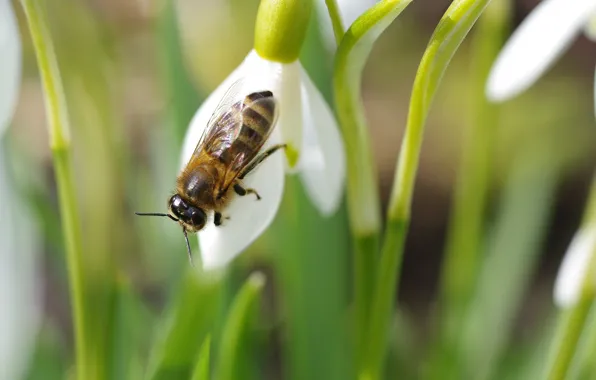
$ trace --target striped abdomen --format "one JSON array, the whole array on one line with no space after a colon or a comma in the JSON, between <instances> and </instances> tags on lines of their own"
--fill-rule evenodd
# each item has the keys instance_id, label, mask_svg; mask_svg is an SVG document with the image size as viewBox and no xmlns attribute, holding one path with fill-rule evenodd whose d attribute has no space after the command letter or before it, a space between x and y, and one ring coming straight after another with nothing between
<instances>
[{"instance_id":1,"label":"striped abdomen","mask_svg":"<svg viewBox=\"0 0 596 380\"><path fill-rule=\"evenodd\" d=\"M225 153L220 156L220 161L225 164L232 164L232 162L241 166L246 165L258 152L269 136L274 126L275 120L276 102L271 91L263 91L249 94L245 98L242 103L237 103L233 106L241 109L242 117L242 123L238 132Z\"/></svg>"}]
</instances>

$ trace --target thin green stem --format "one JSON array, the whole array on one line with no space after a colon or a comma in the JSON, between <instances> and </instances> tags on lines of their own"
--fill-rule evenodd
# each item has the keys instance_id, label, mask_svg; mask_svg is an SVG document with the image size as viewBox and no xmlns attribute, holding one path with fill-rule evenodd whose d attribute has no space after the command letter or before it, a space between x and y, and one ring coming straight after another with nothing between
<instances>
[{"instance_id":1,"label":"thin green stem","mask_svg":"<svg viewBox=\"0 0 596 380\"><path fill-rule=\"evenodd\" d=\"M442 317L438 335L437 352L433 354L436 360L444 360L454 354L454 344L461 339L461 326L468 301L474 290L481 262L481 246L484 236L484 220L491 178L490 174L496 132L499 119L499 107L489 102L484 95L485 84L492 65L504 42L508 22L510 5L508 0L495 0L488 7L478 22L472 40L470 59L470 113L468 122L464 126L464 133L458 175L455 187L444 259L442 267L439 304ZM446 360L451 364L456 365L455 360ZM440 378L445 373L438 373Z\"/></svg>"},{"instance_id":2,"label":"thin green stem","mask_svg":"<svg viewBox=\"0 0 596 380\"><path fill-rule=\"evenodd\" d=\"M552 353L547 368L547 374L546 378L550 380L562 380L567 378L567 373L578 347L578 343L581 335L584 330L585 323L593 306L596 295L596 291L593 280L596 276L596 246L591 248L591 256L585 276L582 281L581 290L578 302L568 310L563 310L559 317L556 336L552 345ZM582 225L579 233L586 230L596 228L596 176L593 181Z\"/></svg>"},{"instance_id":3,"label":"thin green stem","mask_svg":"<svg viewBox=\"0 0 596 380\"><path fill-rule=\"evenodd\" d=\"M362 70L375 41L390 24L405 8L412 0L386 0L378 3L362 15L352 24L339 43L334 70L334 92L338 119L342 130L347 156L347 171L348 175L347 198L350 226L354 240L354 296L356 356L362 362L368 347L364 344L368 328L368 318L371 302L379 242L381 221L378 182L360 90ZM340 17L331 10L335 4L328 3L332 19Z\"/></svg>"},{"instance_id":4,"label":"thin green stem","mask_svg":"<svg viewBox=\"0 0 596 380\"><path fill-rule=\"evenodd\" d=\"M52 149L62 222L62 228L65 245L75 334L76 360L77 379L93 379L88 362L88 346L84 302L84 277L82 261L82 249L80 225L73 175L69 134L68 116L62 83L50 35L39 2L35 0L22 0L22 4L26 14L40 72L45 95L45 102L48 121L50 147Z\"/></svg>"},{"instance_id":5,"label":"thin green stem","mask_svg":"<svg viewBox=\"0 0 596 380\"><path fill-rule=\"evenodd\" d=\"M415 177L417 172L425 124L430 105L443 75L457 49L490 0L456 0L451 5L439 23L422 58L413 87L405 136L402 143L387 217L388 221L382 248L377 280L370 319L370 332L368 336L368 354L362 378L379 379L386 350L386 336L397 286L410 213Z\"/></svg>"},{"instance_id":6,"label":"thin green stem","mask_svg":"<svg viewBox=\"0 0 596 380\"><path fill-rule=\"evenodd\" d=\"M325 1L331 21L333 30L337 45L339 46L345 32L344 24L340 13L338 5L336 0L325 0Z\"/></svg>"},{"instance_id":7,"label":"thin green stem","mask_svg":"<svg viewBox=\"0 0 596 380\"><path fill-rule=\"evenodd\" d=\"M265 284L265 277L262 273L254 272L247 280L235 297L226 320L221 338L218 358L217 379L225 380L238 378L239 368L238 358L243 349L242 342L250 331L259 300Z\"/></svg>"},{"instance_id":8,"label":"thin green stem","mask_svg":"<svg viewBox=\"0 0 596 380\"><path fill-rule=\"evenodd\" d=\"M509 4L507 0L494 0L478 22L473 41L470 60L471 65L471 109L470 122L465 126L462 153L454 196L442 275L442 300L446 309L458 313L473 289L480 258L480 246L482 239L483 223L488 196L488 190L490 183L490 169L495 139L494 134L498 124L499 116L498 107L488 102L484 94L485 83L493 63L503 44L509 16Z\"/></svg>"}]
</instances>

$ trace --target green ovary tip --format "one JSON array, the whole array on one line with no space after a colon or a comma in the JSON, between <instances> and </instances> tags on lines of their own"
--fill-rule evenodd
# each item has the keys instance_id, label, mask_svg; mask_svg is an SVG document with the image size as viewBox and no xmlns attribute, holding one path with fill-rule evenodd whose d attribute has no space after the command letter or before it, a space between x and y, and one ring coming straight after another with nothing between
<instances>
[{"instance_id":1,"label":"green ovary tip","mask_svg":"<svg viewBox=\"0 0 596 380\"><path fill-rule=\"evenodd\" d=\"M312 0L262 0L259 7L256 22L254 48L261 57L276 62L289 63L297 60L306 34L309 20L312 10Z\"/></svg>"}]
</instances>

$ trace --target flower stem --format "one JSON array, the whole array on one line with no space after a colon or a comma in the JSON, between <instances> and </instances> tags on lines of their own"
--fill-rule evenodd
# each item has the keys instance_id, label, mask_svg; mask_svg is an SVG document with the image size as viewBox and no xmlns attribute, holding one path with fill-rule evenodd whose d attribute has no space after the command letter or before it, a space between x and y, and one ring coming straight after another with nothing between
<instances>
[{"instance_id":1,"label":"flower stem","mask_svg":"<svg viewBox=\"0 0 596 380\"><path fill-rule=\"evenodd\" d=\"M339 47L342 39L345 32L344 24L338 7L337 0L325 0L325 1L331 21L336 42Z\"/></svg>"},{"instance_id":2,"label":"flower stem","mask_svg":"<svg viewBox=\"0 0 596 380\"><path fill-rule=\"evenodd\" d=\"M75 334L76 362L77 379L93 379L92 374L89 369L87 332L84 303L84 277L82 261L82 249L80 225L72 167L70 140L69 135L68 114L60 75L50 35L39 2L35 0L21 0L26 15L36 55L45 95L45 102L48 121L50 147L52 152L58 191L63 236L65 241L66 254Z\"/></svg>"},{"instance_id":3,"label":"flower stem","mask_svg":"<svg viewBox=\"0 0 596 380\"><path fill-rule=\"evenodd\" d=\"M405 135L403 140L395 175L390 204L387 217L387 226L381 252L381 259L377 274L377 280L370 318L370 331L368 335L367 358L364 370L365 378L379 379L386 350L385 342L399 275L407 229L410 219L410 211L415 177L417 170L426 119L430 105L442 77L451 59L467 34L490 0L457 0L452 3L439 23L422 58L413 87Z\"/></svg>"},{"instance_id":4,"label":"flower stem","mask_svg":"<svg viewBox=\"0 0 596 380\"><path fill-rule=\"evenodd\" d=\"M339 43L334 70L334 91L337 113L346 148L348 176L347 197L350 225L354 241L354 295L356 356L362 362L369 347L365 345L377 260L381 221L378 182L363 105L361 100L360 91L362 70L375 41L380 35L412 0L386 0L378 3L363 14L352 24ZM328 5L332 19L340 17L333 14L332 8L336 4Z\"/></svg>"},{"instance_id":5,"label":"flower stem","mask_svg":"<svg viewBox=\"0 0 596 380\"><path fill-rule=\"evenodd\" d=\"M503 44L508 23L510 5L508 0L494 0L479 20L473 36L470 59L471 65L470 107L471 111L470 119L464 128L464 134L457 180L455 188L444 261L442 268L440 302L446 327L444 332L454 339L460 332L458 327L450 329L446 326L458 326L467 301L473 291L480 263L481 242L483 238L484 220L490 182L491 158L493 154L496 129L498 125L499 111L497 106L489 103L484 95L485 84L491 67Z\"/></svg>"},{"instance_id":6,"label":"flower stem","mask_svg":"<svg viewBox=\"0 0 596 380\"><path fill-rule=\"evenodd\" d=\"M563 310L560 315L557 325L557 330L551 350L552 353L547 368L547 374L546 378L550 380L562 380L566 378L571 362L578 347L578 343L588 316L593 306L596 295L596 290L594 286L593 280L596 276L596 247L592 247L592 252L590 261L584 278L582 282L582 286L578 302L568 310ZM596 224L596 177L595 175L591 188L588 202L581 228L593 228Z\"/></svg>"}]
</instances>

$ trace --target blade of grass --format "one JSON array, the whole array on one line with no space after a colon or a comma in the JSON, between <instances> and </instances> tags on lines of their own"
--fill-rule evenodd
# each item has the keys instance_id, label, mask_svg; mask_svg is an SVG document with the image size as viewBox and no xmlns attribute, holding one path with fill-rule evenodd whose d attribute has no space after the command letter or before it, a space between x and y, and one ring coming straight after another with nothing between
<instances>
[{"instance_id":1,"label":"blade of grass","mask_svg":"<svg viewBox=\"0 0 596 380\"><path fill-rule=\"evenodd\" d=\"M91 332L86 322L84 286L83 257L81 231L71 157L70 131L64 91L51 37L49 33L44 14L38 0L21 0L26 15L41 77L48 120L50 146L52 153L59 196L60 212L62 219L62 229L65 242L70 291L75 335L76 365L77 379L95 379L94 370L91 366L89 354L92 350L92 343L87 339Z\"/></svg>"},{"instance_id":2,"label":"blade of grass","mask_svg":"<svg viewBox=\"0 0 596 380\"><path fill-rule=\"evenodd\" d=\"M110 365L107 379L123 379L138 380L142 378L145 362L139 359L146 356L146 349L149 343L149 338L146 333L154 324L153 316L133 293L129 283L127 283L124 277L120 276L114 287L113 299L114 303L111 319L108 325L111 326L111 339L109 339L110 347L108 347Z\"/></svg>"},{"instance_id":3,"label":"blade of grass","mask_svg":"<svg viewBox=\"0 0 596 380\"><path fill-rule=\"evenodd\" d=\"M596 363L594 359L596 356L596 308L592 308L586 324L585 332L581 338L577 353L574 360L572 361L569 379L574 380L587 380L596 378Z\"/></svg>"},{"instance_id":4,"label":"blade of grass","mask_svg":"<svg viewBox=\"0 0 596 380\"><path fill-rule=\"evenodd\" d=\"M487 242L486 254L479 272L479 279L460 331L460 348L459 357L463 362L463 372L455 377L479 379L488 379L493 375L513 331L513 324L529 283L538 263L541 244L546 233L547 224L550 218L560 167L552 164L549 151L545 149L537 152L531 150L525 152L517 159L505 186L501 207L492 233Z\"/></svg>"},{"instance_id":5,"label":"blade of grass","mask_svg":"<svg viewBox=\"0 0 596 380\"><path fill-rule=\"evenodd\" d=\"M440 285L441 329L439 336L446 341L438 344L451 351L450 347L458 338L464 310L473 290L481 260L481 255L485 216L491 179L491 166L499 118L499 107L488 102L484 94L485 84L491 67L504 42L510 11L509 0L494 0L480 18L472 39L470 59L470 120L465 124L461 155L451 212Z\"/></svg>"},{"instance_id":6,"label":"blade of grass","mask_svg":"<svg viewBox=\"0 0 596 380\"><path fill-rule=\"evenodd\" d=\"M347 379L351 365L349 343L347 333L348 321L346 313L347 305L347 252L349 252L349 242L344 238L347 225L345 208L333 217L328 219L322 219L312 205L297 178L288 176L280 217L276 220L274 233L278 243L274 263L278 274L277 281L280 293L278 297L284 322L285 366L284 378L300 380L317 378L333 380Z\"/></svg>"},{"instance_id":7,"label":"blade of grass","mask_svg":"<svg viewBox=\"0 0 596 380\"><path fill-rule=\"evenodd\" d=\"M261 294L265 284L265 277L262 273L256 272L251 274L236 296L232 304L222 333L217 360L216 374L218 380L230 380L242 378L247 378L247 374L243 365L241 358L245 353L250 351L250 337L253 324Z\"/></svg>"},{"instance_id":8,"label":"blade of grass","mask_svg":"<svg viewBox=\"0 0 596 380\"><path fill-rule=\"evenodd\" d=\"M380 378L386 351L386 335L393 308L403 254L403 249L410 220L412 197L426 121L432 100L451 59L471 28L491 0L455 0L444 14L434 32L421 61L413 86L405 135L403 139L395 174L389 208L387 215L387 224L381 250L381 258L378 266L366 341L366 350L364 363L360 371L360 380L375 380Z\"/></svg>"},{"instance_id":9,"label":"blade of grass","mask_svg":"<svg viewBox=\"0 0 596 380\"><path fill-rule=\"evenodd\" d=\"M167 316L159 330L157 340L153 345L149 364L148 379L156 380L158 379L187 378L191 375L201 343L210 331L218 308L221 280L218 275L208 276L199 274L193 269L188 269L171 303L167 309Z\"/></svg>"},{"instance_id":10,"label":"blade of grass","mask_svg":"<svg viewBox=\"0 0 596 380\"><path fill-rule=\"evenodd\" d=\"M568 309L564 309L560 311L556 335L551 345L551 354L546 367L545 378L552 380L562 380L567 378L567 373L577 350L577 346L590 311L593 307L596 294L596 289L592 280L596 277L596 247L591 247L591 254L587 269L581 283L579 298L576 304ZM596 224L596 175L593 180L581 228L593 228Z\"/></svg>"},{"instance_id":11,"label":"blade of grass","mask_svg":"<svg viewBox=\"0 0 596 380\"><path fill-rule=\"evenodd\" d=\"M205 339L203 343L199 352L194 371L193 370L192 380L209 380L210 378L209 367L210 369L210 360L211 340L209 334Z\"/></svg>"}]
</instances>

